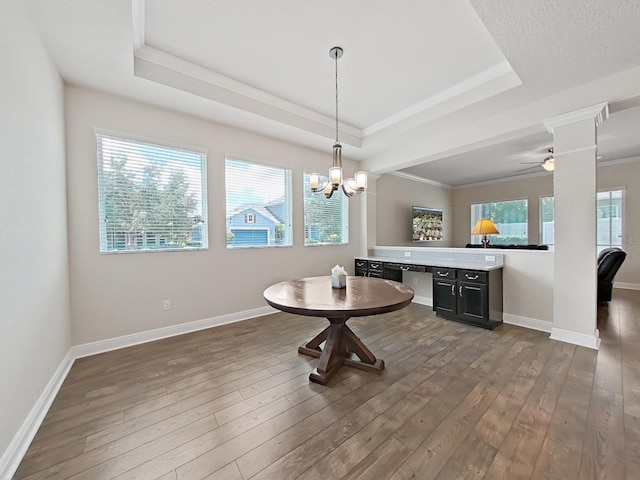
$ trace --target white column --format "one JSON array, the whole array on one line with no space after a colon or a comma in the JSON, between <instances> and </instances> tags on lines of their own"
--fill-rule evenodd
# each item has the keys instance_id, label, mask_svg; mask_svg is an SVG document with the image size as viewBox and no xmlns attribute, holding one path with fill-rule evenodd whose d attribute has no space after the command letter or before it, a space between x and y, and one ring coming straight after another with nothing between
<instances>
[{"instance_id":1,"label":"white column","mask_svg":"<svg viewBox=\"0 0 640 480\"><path fill-rule=\"evenodd\" d=\"M553 135L555 165L554 178L554 271L552 339L592 348L598 349L600 341L597 326L597 280L596 201L597 191L596 180L597 126L608 117L608 104L601 104L549 119L543 123Z\"/></svg>"},{"instance_id":2,"label":"white column","mask_svg":"<svg viewBox=\"0 0 640 480\"><path fill-rule=\"evenodd\" d=\"M360 195L361 199L360 234L360 242L359 249L361 255L367 255L369 250L376 245L377 213L376 207L377 191L377 183L378 175L368 174L367 183L367 190Z\"/></svg>"}]
</instances>

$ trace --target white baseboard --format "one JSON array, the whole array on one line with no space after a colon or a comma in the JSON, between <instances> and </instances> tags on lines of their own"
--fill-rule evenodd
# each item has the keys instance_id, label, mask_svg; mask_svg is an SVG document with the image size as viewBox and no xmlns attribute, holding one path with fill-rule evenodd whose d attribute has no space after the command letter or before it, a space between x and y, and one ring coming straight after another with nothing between
<instances>
[{"instance_id":1,"label":"white baseboard","mask_svg":"<svg viewBox=\"0 0 640 480\"><path fill-rule=\"evenodd\" d=\"M552 328L550 337L552 340L556 340L598 350L600 343L599 332L596 328L594 335L583 334L553 327L555 328Z\"/></svg>"},{"instance_id":2,"label":"white baseboard","mask_svg":"<svg viewBox=\"0 0 640 480\"><path fill-rule=\"evenodd\" d=\"M0 479L9 479L13 476L33 439L46 415L69 371L75 360L70 349L65 356L56 370L42 393L34 405L6 450L0 459Z\"/></svg>"},{"instance_id":3,"label":"white baseboard","mask_svg":"<svg viewBox=\"0 0 640 480\"><path fill-rule=\"evenodd\" d=\"M505 323L532 329L549 333L552 331L552 322L533 318L516 315L513 314L503 313L503 322Z\"/></svg>"},{"instance_id":4,"label":"white baseboard","mask_svg":"<svg viewBox=\"0 0 640 480\"><path fill-rule=\"evenodd\" d=\"M613 287L616 288L632 290L640 290L640 284L634 283L618 282L614 282Z\"/></svg>"},{"instance_id":5,"label":"white baseboard","mask_svg":"<svg viewBox=\"0 0 640 480\"><path fill-rule=\"evenodd\" d=\"M427 306L433 306L433 300L431 297L419 296L414 296L412 302L415 303Z\"/></svg>"},{"instance_id":6,"label":"white baseboard","mask_svg":"<svg viewBox=\"0 0 640 480\"><path fill-rule=\"evenodd\" d=\"M13 439L9 446L0 459L0 480L10 479L14 474L39 428L68 373L75 359L179 335L274 313L279 311L268 306L209 318L153 330L75 346L71 347Z\"/></svg>"},{"instance_id":7,"label":"white baseboard","mask_svg":"<svg viewBox=\"0 0 640 480\"><path fill-rule=\"evenodd\" d=\"M74 358L80 358L123 348L192 332L270 314L279 311L271 307L267 306L260 308L233 313L161 328L94 342L79 345L72 347L73 354Z\"/></svg>"}]
</instances>

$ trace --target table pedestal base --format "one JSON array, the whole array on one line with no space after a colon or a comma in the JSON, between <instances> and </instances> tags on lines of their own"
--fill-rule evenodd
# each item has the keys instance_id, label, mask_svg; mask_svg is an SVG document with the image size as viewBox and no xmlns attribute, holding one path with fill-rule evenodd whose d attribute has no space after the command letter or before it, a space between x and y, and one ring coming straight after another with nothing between
<instances>
[{"instance_id":1,"label":"table pedestal base","mask_svg":"<svg viewBox=\"0 0 640 480\"><path fill-rule=\"evenodd\" d=\"M330 379L339 369L342 364L368 371L379 373L384 369L384 361L375 357L372 353L353 332L346 324L347 319L341 318L328 318L331 324L308 343L299 347L297 352L320 358L317 368L310 375L310 380L325 386Z\"/></svg>"}]
</instances>

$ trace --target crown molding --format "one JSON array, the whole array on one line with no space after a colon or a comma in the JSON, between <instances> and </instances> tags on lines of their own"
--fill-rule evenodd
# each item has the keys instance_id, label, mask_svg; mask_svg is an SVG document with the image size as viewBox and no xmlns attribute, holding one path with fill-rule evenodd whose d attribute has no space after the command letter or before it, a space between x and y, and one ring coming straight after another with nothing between
<instances>
[{"instance_id":1,"label":"crown molding","mask_svg":"<svg viewBox=\"0 0 640 480\"><path fill-rule=\"evenodd\" d=\"M627 157L616 159L597 162L597 167L606 167L624 164L640 162L640 156L633 156L631 157Z\"/></svg>"},{"instance_id":2,"label":"crown molding","mask_svg":"<svg viewBox=\"0 0 640 480\"><path fill-rule=\"evenodd\" d=\"M608 103L605 102L574 111L559 115L546 120L543 123L546 129L552 134L557 127L588 119L594 119L596 127L600 125L609 118L609 112Z\"/></svg>"},{"instance_id":3,"label":"crown molding","mask_svg":"<svg viewBox=\"0 0 640 480\"><path fill-rule=\"evenodd\" d=\"M530 179L531 178L552 175L552 172L542 171L519 175L515 175L507 177L479 182L455 186L451 187L455 190L470 188L490 185L507 182Z\"/></svg>"},{"instance_id":4,"label":"crown molding","mask_svg":"<svg viewBox=\"0 0 640 480\"><path fill-rule=\"evenodd\" d=\"M453 188L451 185L445 184L414 175L398 171L388 172L389 175L391 175L410 180L438 187L449 189Z\"/></svg>"}]
</instances>

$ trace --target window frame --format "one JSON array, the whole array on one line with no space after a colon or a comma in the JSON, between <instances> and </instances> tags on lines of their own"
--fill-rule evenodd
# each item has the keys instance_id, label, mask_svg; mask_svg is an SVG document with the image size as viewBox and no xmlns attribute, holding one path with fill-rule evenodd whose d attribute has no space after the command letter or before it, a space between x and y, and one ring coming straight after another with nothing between
<instances>
[{"instance_id":1,"label":"window frame","mask_svg":"<svg viewBox=\"0 0 640 480\"><path fill-rule=\"evenodd\" d=\"M224 172L225 196L225 224L226 246L227 250L237 250L253 248L285 248L293 246L293 231L294 227L293 212L293 173L292 169L284 166L268 163L260 160L248 159L240 155L226 154ZM254 166L259 169L272 170L280 170L283 175L283 219L280 219L271 212L268 212L276 219L283 221L279 224L274 224L272 233L270 228L258 224L258 215L255 211L243 213L243 221L238 225L229 223L234 216L246 211L240 211L230 216L229 215L233 210L229 210L229 196L230 186L228 182L228 162L242 164L247 168ZM246 231L263 232L267 231L267 244L233 244L230 240L232 231ZM284 243L277 243L279 225L285 225ZM254 210L258 208L265 208L272 202L266 202L264 206L259 202L247 205L247 210ZM252 215L255 222L249 223L248 219ZM250 185L252 181L246 181L243 185ZM263 185L268 185L267 180L263 180Z\"/></svg>"},{"instance_id":2,"label":"window frame","mask_svg":"<svg viewBox=\"0 0 640 480\"><path fill-rule=\"evenodd\" d=\"M209 246L208 223L208 196L207 183L208 149L182 144L174 142L141 136L133 134L99 128L94 128L96 143L97 182L98 196L98 221L99 251L100 255L123 254L131 254L193 251L208 250ZM147 147L173 150L188 154L200 155L199 166L200 173L199 184L200 201L196 204L200 211L199 215L201 220L190 228L198 227L201 242L200 246L188 245L180 247L170 246L163 248L108 249L108 233L105 225L107 213L106 208L106 189L104 174L105 168L102 138L109 138L116 141L129 143L128 148L134 149ZM135 239L137 245L141 239L145 245L150 232L141 232ZM160 238L157 245L162 245L166 239Z\"/></svg>"},{"instance_id":3,"label":"window frame","mask_svg":"<svg viewBox=\"0 0 640 480\"><path fill-rule=\"evenodd\" d=\"M555 243L555 239L554 235L555 231L555 199L553 195L545 195L539 197L538 206L538 234L539 238L538 240L539 244L544 245L548 245L549 247L553 247ZM553 202L554 215L553 220L553 228L551 232L552 242L546 242L544 239L544 225L542 213L543 207L542 202L547 199L551 199Z\"/></svg>"},{"instance_id":4,"label":"window frame","mask_svg":"<svg viewBox=\"0 0 640 480\"><path fill-rule=\"evenodd\" d=\"M350 240L349 229L349 198L344 194L340 188L334 193L331 199L326 199L322 192L311 192L309 182L309 176L313 173L304 171L302 175L303 195L303 239L305 247L340 246L349 245ZM309 242L309 234L311 225L307 225L307 198L314 198L310 196L316 196L325 202L336 201L338 196L340 198L341 222L341 242ZM328 176L320 175L320 184L323 185L329 180Z\"/></svg>"},{"instance_id":5,"label":"window frame","mask_svg":"<svg viewBox=\"0 0 640 480\"><path fill-rule=\"evenodd\" d=\"M625 239L625 229L626 225L625 218L625 211L626 189L625 187L618 187L614 188L608 188L598 189L596 195L596 248L598 253L606 248L613 247L622 247ZM609 223L609 243L607 244L599 243L597 208L598 210L598 195L602 193L609 193L610 206L611 204L611 194L614 192L620 192L620 210L619 214L620 222L620 241L616 244L611 241L612 237L611 220ZM608 219L616 218L609 216Z\"/></svg>"},{"instance_id":6,"label":"window frame","mask_svg":"<svg viewBox=\"0 0 640 480\"><path fill-rule=\"evenodd\" d=\"M626 187L608 187L598 189L596 193L596 216L596 248L598 253L606 248L613 247L620 247L624 244L626 223L625 220L625 211ZM612 236L611 222L610 221L609 234L609 243L599 243L597 209L598 195L602 193L609 193L610 201L612 192L621 192L620 199L620 241L617 245L611 242ZM540 243L544 243L553 247L554 243L543 242L542 199L553 199L555 204L554 196L547 195L539 198L539 231ZM554 221L555 219L555 211L554 213ZM617 218L615 217L607 217L610 218Z\"/></svg>"},{"instance_id":7,"label":"window frame","mask_svg":"<svg viewBox=\"0 0 640 480\"><path fill-rule=\"evenodd\" d=\"M477 221L481 218L489 218L496 224L498 231L502 231L499 235L492 235L490 238L490 243L498 245L508 244L527 245L529 241L529 223L528 219L529 215L529 200L526 196L525 198L518 198L503 200L488 201L472 203L470 205L470 217L471 223L469 231L472 231ZM514 202L518 202L520 201L525 202L526 211L524 224L526 228L526 233L524 241L517 243L512 242L504 243L495 242L496 237L506 236L507 234L502 233L505 230L500 230L502 223L494 220L493 215L474 218L474 207L478 207L489 204L496 204ZM477 235L470 235L470 244L475 245L481 245L481 236Z\"/></svg>"}]
</instances>

